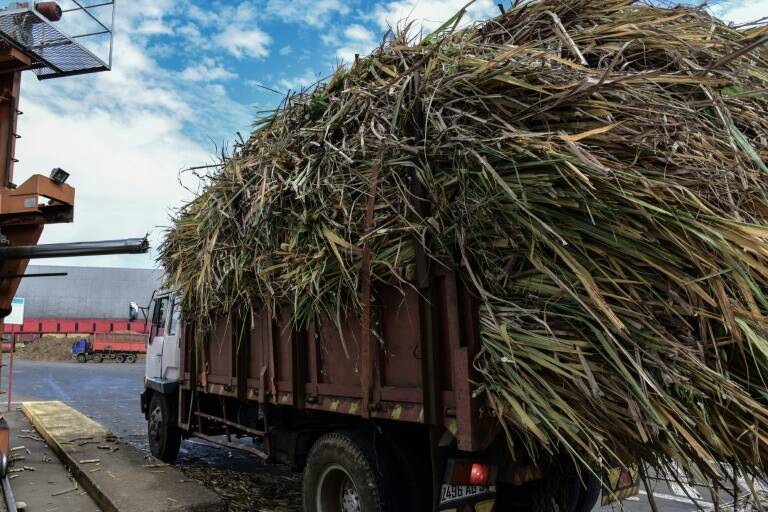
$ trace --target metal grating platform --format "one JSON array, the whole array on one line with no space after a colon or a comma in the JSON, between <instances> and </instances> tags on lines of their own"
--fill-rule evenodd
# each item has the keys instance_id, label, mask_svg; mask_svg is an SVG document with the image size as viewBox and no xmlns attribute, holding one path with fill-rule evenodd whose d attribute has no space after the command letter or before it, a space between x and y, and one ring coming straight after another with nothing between
<instances>
[{"instance_id":1,"label":"metal grating platform","mask_svg":"<svg viewBox=\"0 0 768 512\"><path fill-rule=\"evenodd\" d=\"M34 9L30 7L0 10L0 38L9 44L33 58L32 68L40 80L109 70L110 66L75 40L79 37L87 37L87 35L71 37L63 32ZM101 33L108 33L111 37L111 30Z\"/></svg>"}]
</instances>

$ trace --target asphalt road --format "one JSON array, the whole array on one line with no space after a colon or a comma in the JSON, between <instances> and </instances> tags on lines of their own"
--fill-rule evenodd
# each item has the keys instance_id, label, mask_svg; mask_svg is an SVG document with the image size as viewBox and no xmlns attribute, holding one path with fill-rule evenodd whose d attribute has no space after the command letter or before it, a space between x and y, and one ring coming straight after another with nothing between
<instances>
[{"instance_id":1,"label":"asphalt road","mask_svg":"<svg viewBox=\"0 0 768 512\"><path fill-rule=\"evenodd\" d=\"M143 449L148 450L145 420L139 410L139 396L143 387L144 365L140 363L132 364L118 364L114 363L88 364L49 362L16 361L13 374L13 403L18 404L24 401L41 400L58 400L66 403L112 430L116 434ZM251 476L258 476L259 485L270 485L270 480L279 480L282 486L297 487L298 477L287 475L284 468L273 469L265 466L259 459L244 452L219 448L194 440L188 440L183 443L178 465L206 470L235 471ZM710 508L711 497L702 489L686 488L660 480L653 488L659 510L665 512L689 512ZM641 496L623 503L623 509L632 512L646 512L651 510L646 495ZM622 510L618 505L594 509L598 511ZM700 508L685 495L698 496ZM295 510L297 503L287 507L280 510ZM3 382L3 390L8 386Z\"/></svg>"},{"instance_id":2,"label":"asphalt road","mask_svg":"<svg viewBox=\"0 0 768 512\"><path fill-rule=\"evenodd\" d=\"M140 362L133 364L120 364L111 362L82 364L65 362L15 361L12 402L17 406L26 401L59 400L69 405L98 422L141 449L149 452L146 421L140 411L140 395L143 390L144 364ZM226 468L244 469L254 463L249 454L240 452L234 453L195 440L183 442L179 463L193 463L202 458L214 465ZM3 391L8 387L4 373L2 387Z\"/></svg>"}]
</instances>

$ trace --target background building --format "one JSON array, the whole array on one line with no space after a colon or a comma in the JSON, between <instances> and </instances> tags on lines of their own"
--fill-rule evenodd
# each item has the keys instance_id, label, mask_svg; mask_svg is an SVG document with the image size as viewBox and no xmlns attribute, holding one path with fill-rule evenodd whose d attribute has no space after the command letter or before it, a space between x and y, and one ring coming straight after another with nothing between
<instances>
[{"instance_id":1,"label":"background building","mask_svg":"<svg viewBox=\"0 0 768 512\"><path fill-rule=\"evenodd\" d=\"M25 299L25 318L82 318L105 319L128 319L129 303L133 301L140 306L147 306L154 290L160 286L162 279L162 271L149 269L74 267L29 265L26 274L51 273L67 273L67 276L59 277L28 278L23 279L16 295Z\"/></svg>"},{"instance_id":2,"label":"background building","mask_svg":"<svg viewBox=\"0 0 768 512\"><path fill-rule=\"evenodd\" d=\"M5 324L5 332L31 335L118 332L128 331L144 332L144 316L140 313L137 321L129 322L129 304L134 301L140 307L147 306L155 289L161 286L163 274L160 270L142 269L54 266L29 265L26 274L66 273L66 276L30 278L23 279L16 296L24 299L24 321L22 325Z\"/></svg>"}]
</instances>

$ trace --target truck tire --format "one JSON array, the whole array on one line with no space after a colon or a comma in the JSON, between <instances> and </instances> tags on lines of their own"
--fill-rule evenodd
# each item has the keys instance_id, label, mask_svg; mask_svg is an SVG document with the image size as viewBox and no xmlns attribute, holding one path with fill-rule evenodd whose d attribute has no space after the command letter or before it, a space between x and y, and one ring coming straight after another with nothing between
<instances>
[{"instance_id":1,"label":"truck tire","mask_svg":"<svg viewBox=\"0 0 768 512\"><path fill-rule=\"evenodd\" d=\"M517 486L501 483L497 484L497 512L591 512L599 499L601 487L600 482L591 471L582 471L581 477L577 475L572 467L565 469L551 467L543 479Z\"/></svg>"},{"instance_id":2,"label":"truck tire","mask_svg":"<svg viewBox=\"0 0 768 512\"><path fill-rule=\"evenodd\" d=\"M575 512L591 512L595 507L601 495L602 487L600 480L591 472L585 472L582 474L583 482L580 491L581 491L579 501L574 511Z\"/></svg>"},{"instance_id":3,"label":"truck tire","mask_svg":"<svg viewBox=\"0 0 768 512\"><path fill-rule=\"evenodd\" d=\"M119 363L124 363L125 361L125 356L122 354L118 354L116 357L116 362Z\"/></svg>"},{"instance_id":4,"label":"truck tire","mask_svg":"<svg viewBox=\"0 0 768 512\"><path fill-rule=\"evenodd\" d=\"M95 354L93 357L93 361L96 363L102 363L103 361L103 356L100 354Z\"/></svg>"},{"instance_id":5,"label":"truck tire","mask_svg":"<svg viewBox=\"0 0 768 512\"><path fill-rule=\"evenodd\" d=\"M393 481L393 472L386 470L389 466L382 451L377 451L372 442L367 439L365 434L351 433L332 433L322 436L313 446L309 455L303 478L303 503L305 512L398 512L405 509L399 507L391 501L398 496L397 488Z\"/></svg>"},{"instance_id":6,"label":"truck tire","mask_svg":"<svg viewBox=\"0 0 768 512\"><path fill-rule=\"evenodd\" d=\"M81 353L77 355L76 359L78 363L86 363L87 361L86 355Z\"/></svg>"},{"instance_id":7,"label":"truck tire","mask_svg":"<svg viewBox=\"0 0 768 512\"><path fill-rule=\"evenodd\" d=\"M128 354L126 357L126 362L129 363L135 363L137 359L136 355L134 354Z\"/></svg>"},{"instance_id":8,"label":"truck tire","mask_svg":"<svg viewBox=\"0 0 768 512\"><path fill-rule=\"evenodd\" d=\"M171 464L175 462L179 451L181 440L181 432L177 425L177 405L173 399L174 395L169 396L158 393L153 393L148 413L148 434L151 453L163 462Z\"/></svg>"},{"instance_id":9,"label":"truck tire","mask_svg":"<svg viewBox=\"0 0 768 512\"><path fill-rule=\"evenodd\" d=\"M496 512L574 512L580 497L580 490L574 481L562 480L557 483L545 480L531 482L518 486L514 486L501 483L497 484L497 495Z\"/></svg>"}]
</instances>

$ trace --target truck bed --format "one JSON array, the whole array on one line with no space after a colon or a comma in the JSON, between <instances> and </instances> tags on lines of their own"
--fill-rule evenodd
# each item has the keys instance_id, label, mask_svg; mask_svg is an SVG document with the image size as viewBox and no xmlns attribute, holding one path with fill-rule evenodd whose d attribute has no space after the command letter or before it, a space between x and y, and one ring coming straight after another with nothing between
<instances>
[{"instance_id":1,"label":"truck bed","mask_svg":"<svg viewBox=\"0 0 768 512\"><path fill-rule=\"evenodd\" d=\"M253 305L251 318L240 318L232 314L215 319L213 334L205 341L202 353L194 350L194 329L185 326L181 366L182 372L181 389L306 410L315 410L356 416L425 424L445 428L456 436L459 449L469 451L483 450L492 438L493 424L480 418L478 399L472 396L471 381L477 379L471 364L479 348L477 302L452 272L435 273L426 287L382 288L373 294L371 321L373 334L366 339L362 331L362 318L345 318L340 329L332 319L321 319L303 330L292 329L290 306L279 307L275 316L264 306ZM180 421L187 429L194 416L181 399Z\"/></svg>"},{"instance_id":2,"label":"truck bed","mask_svg":"<svg viewBox=\"0 0 768 512\"><path fill-rule=\"evenodd\" d=\"M97 333L92 335L92 351L95 353L105 353L113 352L142 354L146 352L145 340L144 335L133 333Z\"/></svg>"}]
</instances>

